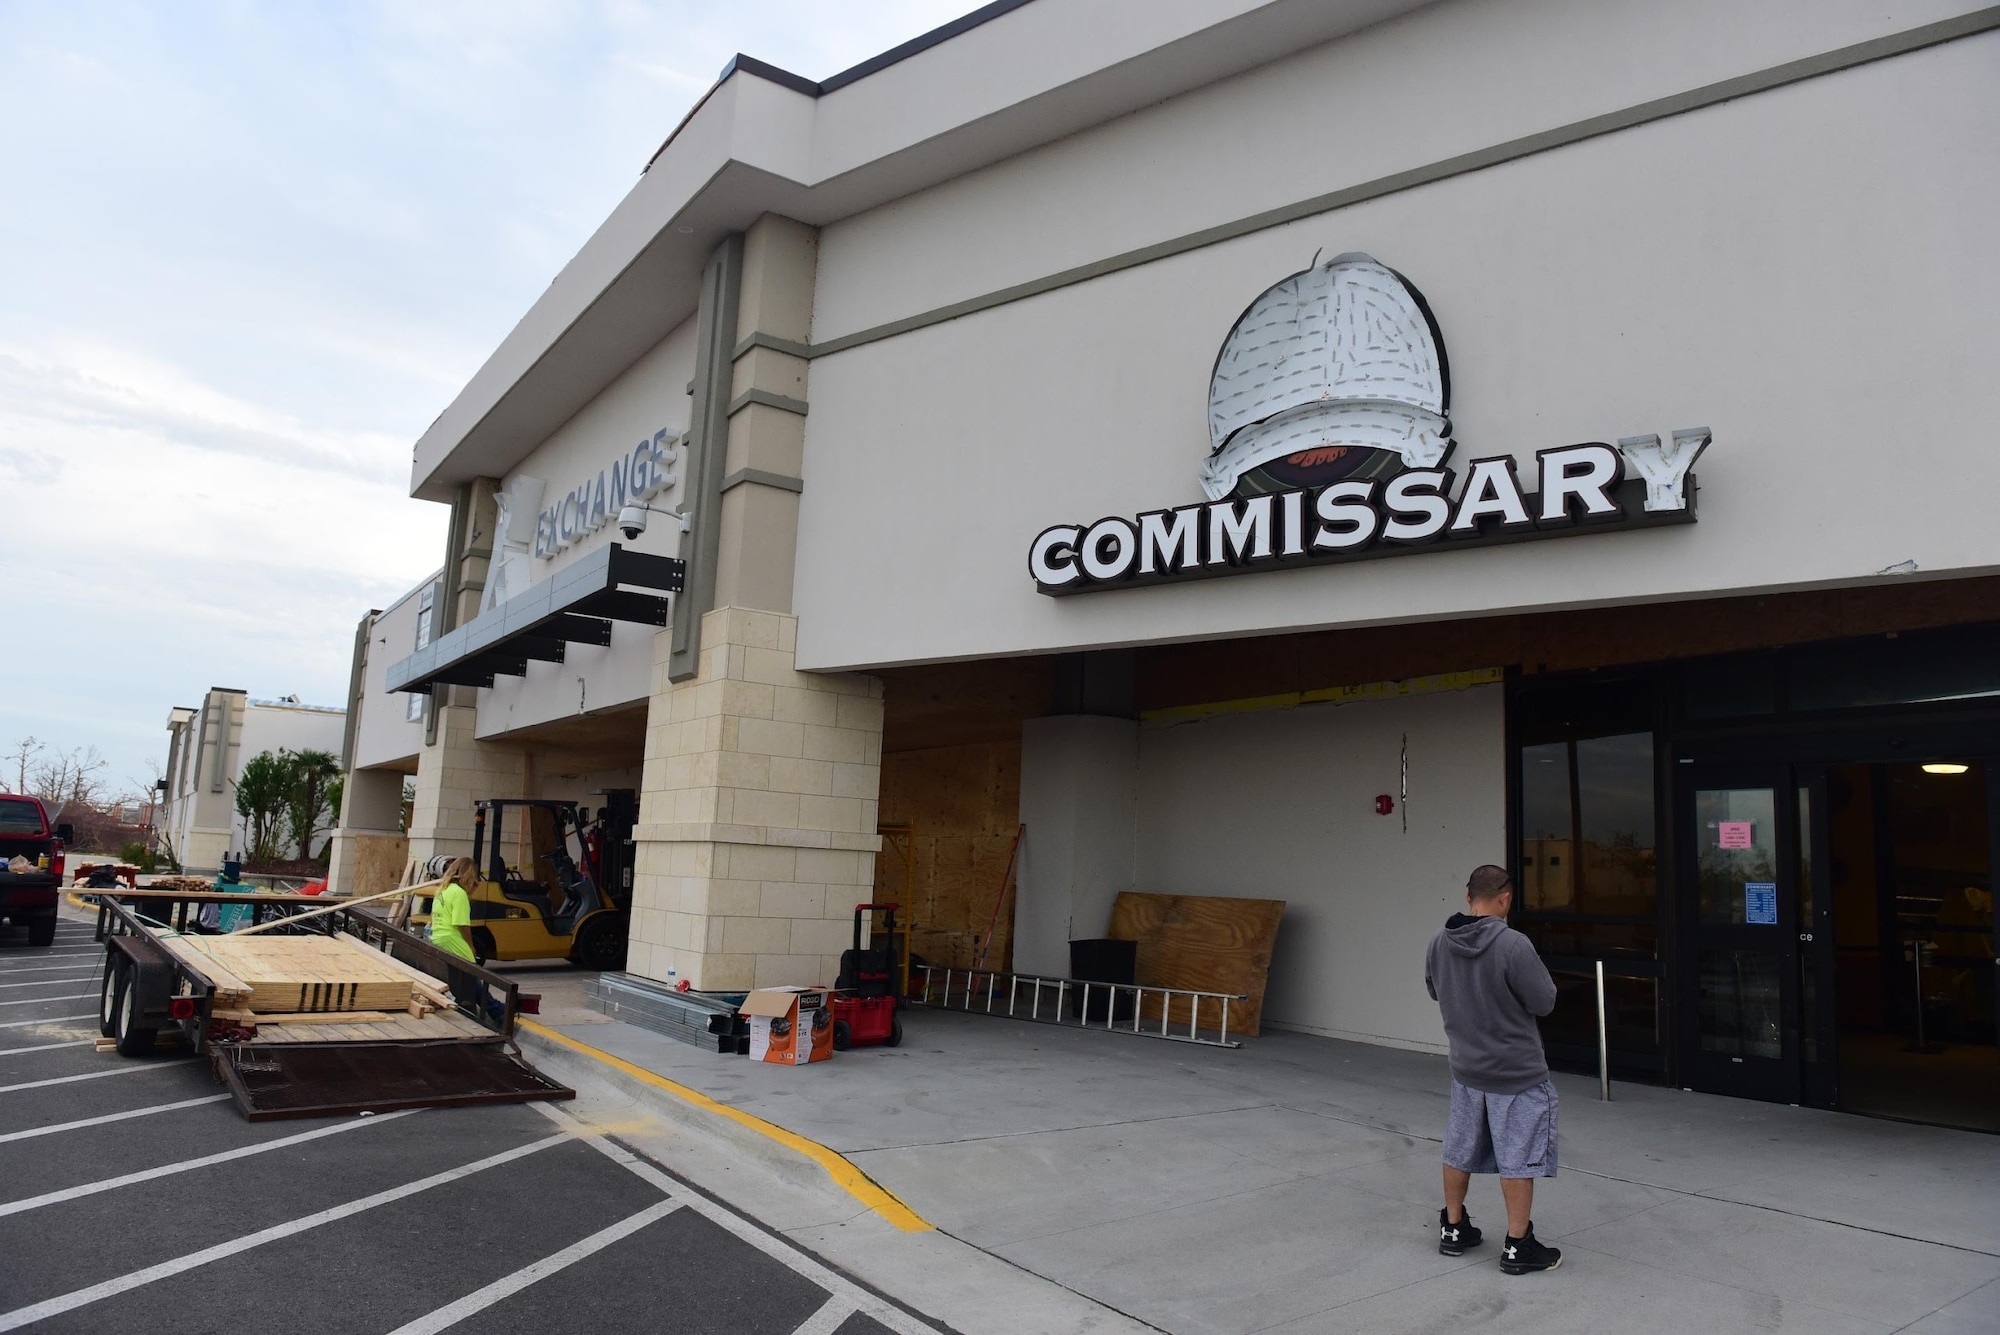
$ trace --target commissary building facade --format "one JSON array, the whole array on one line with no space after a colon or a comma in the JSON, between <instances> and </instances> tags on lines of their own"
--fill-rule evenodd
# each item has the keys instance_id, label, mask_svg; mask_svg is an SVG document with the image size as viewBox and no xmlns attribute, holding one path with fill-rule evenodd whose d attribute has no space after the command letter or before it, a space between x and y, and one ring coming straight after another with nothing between
<instances>
[{"instance_id":1,"label":"commissary building facade","mask_svg":"<svg viewBox=\"0 0 2000 1335\"><path fill-rule=\"evenodd\" d=\"M1563 989L1544 1036L1557 1061L1595 1060L1595 967L1605 965L1613 1069L1694 1089L2000 1128L1992 871L2000 828L2000 565L1991 312L2000 308L2000 13L1960 3L1580 5L1529 0L1142 3L1008 0L821 83L739 56L651 159L635 187L415 446L412 495L452 505L449 546L421 619L399 614L366 641L344 848L379 833L413 773L407 859L470 851L476 799L638 792L628 970L712 990L829 979L858 902L912 894L917 952L961 965L988 932L1018 831L1020 873L993 947L1017 969L1063 974L1070 939L1101 936L1120 890L1285 900L1263 1019L1334 1037L1441 1051L1420 957L1477 863L1506 863L1520 885L1515 912Z\"/></svg>"}]
</instances>

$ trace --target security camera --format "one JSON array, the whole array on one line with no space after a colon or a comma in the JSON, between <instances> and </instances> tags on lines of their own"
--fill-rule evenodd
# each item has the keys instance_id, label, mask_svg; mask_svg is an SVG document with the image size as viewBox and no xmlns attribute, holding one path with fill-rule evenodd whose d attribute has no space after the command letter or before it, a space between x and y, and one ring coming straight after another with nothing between
<instances>
[{"instance_id":1,"label":"security camera","mask_svg":"<svg viewBox=\"0 0 2000 1335\"><path fill-rule=\"evenodd\" d=\"M677 521L681 532L686 533L691 531L691 517L681 510L663 509L642 505L627 505L620 510L615 523L628 541L635 540L646 530L648 523L646 516L651 513L658 513Z\"/></svg>"}]
</instances>

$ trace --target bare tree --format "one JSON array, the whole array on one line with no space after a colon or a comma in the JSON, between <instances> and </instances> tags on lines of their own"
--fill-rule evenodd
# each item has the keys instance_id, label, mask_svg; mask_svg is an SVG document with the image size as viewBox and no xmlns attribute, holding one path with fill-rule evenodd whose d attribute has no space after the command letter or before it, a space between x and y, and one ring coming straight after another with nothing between
<instances>
[{"instance_id":1,"label":"bare tree","mask_svg":"<svg viewBox=\"0 0 2000 1335\"><path fill-rule=\"evenodd\" d=\"M20 739L15 751L8 753L7 758L12 759L16 762L17 774L13 792L24 794L28 793L28 767L44 747L44 743L31 736Z\"/></svg>"},{"instance_id":2,"label":"bare tree","mask_svg":"<svg viewBox=\"0 0 2000 1335\"><path fill-rule=\"evenodd\" d=\"M103 796L108 763L94 745L55 753L35 767L29 777L30 786L27 791L60 810L73 804L78 806L95 805Z\"/></svg>"}]
</instances>

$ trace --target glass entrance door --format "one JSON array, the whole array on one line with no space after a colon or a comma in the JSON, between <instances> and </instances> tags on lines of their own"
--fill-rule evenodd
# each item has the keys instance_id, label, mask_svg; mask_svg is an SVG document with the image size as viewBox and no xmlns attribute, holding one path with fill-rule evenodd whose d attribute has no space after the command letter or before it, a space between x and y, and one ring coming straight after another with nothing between
<instances>
[{"instance_id":1,"label":"glass entrance door","mask_svg":"<svg viewBox=\"0 0 2000 1335\"><path fill-rule=\"evenodd\" d=\"M1796 927L1799 862L1798 798L1786 767L1681 766L1679 857L1684 953L1678 972L1682 991L1681 1066L1691 1086L1705 1091L1788 1102L1800 1101L1799 957Z\"/></svg>"}]
</instances>

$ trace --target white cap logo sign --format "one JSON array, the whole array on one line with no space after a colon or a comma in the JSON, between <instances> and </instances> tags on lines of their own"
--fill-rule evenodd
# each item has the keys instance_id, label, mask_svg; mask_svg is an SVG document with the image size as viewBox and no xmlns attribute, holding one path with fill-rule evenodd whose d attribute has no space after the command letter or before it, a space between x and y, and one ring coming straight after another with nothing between
<instances>
[{"instance_id":1,"label":"white cap logo sign","mask_svg":"<svg viewBox=\"0 0 2000 1335\"><path fill-rule=\"evenodd\" d=\"M1211 453L1200 479L1210 500L1317 485L1352 477L1383 477L1402 468L1433 468L1451 449L1448 366L1441 334L1421 294L1405 278L1364 253L1347 253L1300 272L1265 291L1241 316L1220 348L1208 395Z\"/></svg>"},{"instance_id":2,"label":"white cap logo sign","mask_svg":"<svg viewBox=\"0 0 2000 1335\"><path fill-rule=\"evenodd\" d=\"M1052 596L1316 564L1332 564L1453 548L1483 547L1578 533L1651 528L1695 522L1694 466L1713 436L1706 426L1673 430L1669 445L1654 433L1538 449L1531 465L1499 450L1454 467L1449 367L1438 323L1425 297L1401 274L1363 253L1345 253L1292 275L1257 296L1225 337L1212 370L1208 403L1209 454L1198 477L1206 501L1047 527L1030 543L1029 570L1039 592Z\"/></svg>"}]
</instances>

